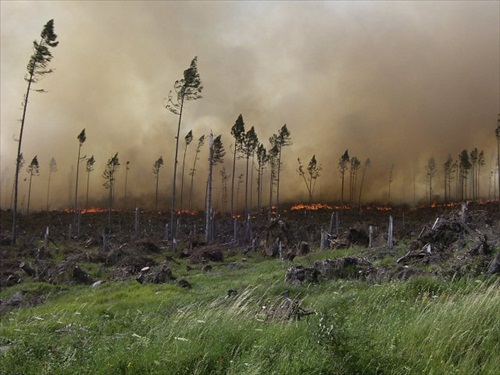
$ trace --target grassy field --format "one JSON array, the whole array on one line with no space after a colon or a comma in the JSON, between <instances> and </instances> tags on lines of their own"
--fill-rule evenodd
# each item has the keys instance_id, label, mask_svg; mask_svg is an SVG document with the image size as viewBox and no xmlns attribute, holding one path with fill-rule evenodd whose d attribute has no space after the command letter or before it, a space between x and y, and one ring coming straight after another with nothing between
<instances>
[{"instance_id":1,"label":"grassy field","mask_svg":"<svg viewBox=\"0 0 500 375\"><path fill-rule=\"evenodd\" d=\"M235 257L222 265L214 264L211 272L187 271L184 263L173 268L174 274L189 280L192 289L183 289L173 284L140 284L133 280L126 282L107 282L95 288L87 286L58 286L28 281L2 291L0 298L6 298L17 292L48 295L44 304L28 308L15 309L0 318L0 374L280 374L498 374L500 367L500 282L497 276L471 279L446 279L427 276L375 285L353 280L325 281L315 285L290 286L283 282L286 270L292 263L278 260L247 259L246 263ZM297 320L279 321L267 318L265 310L282 302L285 290L306 309L316 312ZM307 265L320 255L316 253L295 262ZM321 259L346 254L338 251L321 252ZM228 297L228 289L238 290L237 296Z\"/></svg>"}]
</instances>

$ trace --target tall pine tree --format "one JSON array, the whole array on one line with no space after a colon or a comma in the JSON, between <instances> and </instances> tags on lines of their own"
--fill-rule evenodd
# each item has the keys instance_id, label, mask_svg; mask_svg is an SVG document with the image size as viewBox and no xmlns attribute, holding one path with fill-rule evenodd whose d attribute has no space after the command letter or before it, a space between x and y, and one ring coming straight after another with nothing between
<instances>
[{"instance_id":1,"label":"tall pine tree","mask_svg":"<svg viewBox=\"0 0 500 375\"><path fill-rule=\"evenodd\" d=\"M27 66L27 74L25 79L28 83L22 107L22 114L16 159L16 166L14 188L14 201L13 214L12 237L12 244L16 244L17 238L17 221L18 199L18 191L20 166L22 151L22 142L26 119L27 106L32 85L35 84L47 74L52 73L52 69L47 69L48 64L52 59L52 54L50 49L58 46L57 36L54 32L54 20L49 20L44 26L40 36L40 41L33 41L33 48L34 51ZM38 89L37 92L44 92L44 89Z\"/></svg>"}]
</instances>

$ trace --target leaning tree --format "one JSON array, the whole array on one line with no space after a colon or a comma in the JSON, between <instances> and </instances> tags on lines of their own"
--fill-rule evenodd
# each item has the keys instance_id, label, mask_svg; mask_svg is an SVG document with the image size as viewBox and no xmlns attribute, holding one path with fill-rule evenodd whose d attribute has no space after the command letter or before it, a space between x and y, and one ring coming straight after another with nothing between
<instances>
[{"instance_id":1,"label":"leaning tree","mask_svg":"<svg viewBox=\"0 0 500 375\"><path fill-rule=\"evenodd\" d=\"M178 122L176 140L175 154L173 172L173 178L171 204L171 226L172 242L175 242L175 237L176 233L174 228L175 212L176 186L176 180L178 160L179 139L182 117L185 101L201 99L202 98L201 94L203 87L201 79L198 72L197 63L197 56L192 61L190 67L184 71L183 78L177 80L174 84L175 98L171 90L165 107L178 117Z\"/></svg>"},{"instance_id":2,"label":"leaning tree","mask_svg":"<svg viewBox=\"0 0 500 375\"><path fill-rule=\"evenodd\" d=\"M21 157L22 141L26 118L26 114L29 96L32 89L31 86L39 81L47 74L51 73L54 70L46 68L48 64L52 59L52 54L50 50L58 45L57 36L54 32L54 20L49 20L44 26L40 36L40 41L33 41L33 48L34 51L27 66L27 74L24 79L28 82L27 88L22 105L22 114L16 159L16 166L14 188L14 201L13 214L12 237L12 244L16 244L17 238L17 217L18 195L19 176ZM44 92L44 89L38 89L37 92Z\"/></svg>"}]
</instances>

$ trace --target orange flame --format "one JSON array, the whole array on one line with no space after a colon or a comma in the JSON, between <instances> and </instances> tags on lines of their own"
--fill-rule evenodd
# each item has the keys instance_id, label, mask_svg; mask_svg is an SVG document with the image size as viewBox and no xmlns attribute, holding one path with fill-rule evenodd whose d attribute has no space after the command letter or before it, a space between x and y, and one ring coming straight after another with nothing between
<instances>
[{"instance_id":1,"label":"orange flame","mask_svg":"<svg viewBox=\"0 0 500 375\"><path fill-rule=\"evenodd\" d=\"M185 214L194 216L199 214L199 211L193 210L180 210L176 211L176 214Z\"/></svg>"},{"instance_id":2,"label":"orange flame","mask_svg":"<svg viewBox=\"0 0 500 375\"><path fill-rule=\"evenodd\" d=\"M103 208L94 207L90 208L83 209L79 212L82 214L91 213L97 213L108 212L109 210L109 208ZM66 213L73 213L76 211L72 208L68 208L61 210ZM110 210L114 212L119 211L120 210L114 209Z\"/></svg>"},{"instance_id":3,"label":"orange flame","mask_svg":"<svg viewBox=\"0 0 500 375\"><path fill-rule=\"evenodd\" d=\"M291 207L292 212L293 211L302 210L308 210L315 211L323 209L333 209L333 207L329 205L320 203L315 203L313 204L306 205L304 204L298 204Z\"/></svg>"}]
</instances>

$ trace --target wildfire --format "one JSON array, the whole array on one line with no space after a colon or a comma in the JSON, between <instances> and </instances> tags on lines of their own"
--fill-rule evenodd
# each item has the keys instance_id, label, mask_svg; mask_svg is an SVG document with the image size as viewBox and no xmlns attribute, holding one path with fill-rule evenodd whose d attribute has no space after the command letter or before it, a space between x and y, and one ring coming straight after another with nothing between
<instances>
[{"instance_id":1,"label":"wildfire","mask_svg":"<svg viewBox=\"0 0 500 375\"><path fill-rule=\"evenodd\" d=\"M391 211L392 209L392 207L388 206L369 206L365 209L369 210L386 211Z\"/></svg>"},{"instance_id":2,"label":"wildfire","mask_svg":"<svg viewBox=\"0 0 500 375\"><path fill-rule=\"evenodd\" d=\"M107 212L110 210L107 208L102 208L92 207L94 208L89 208L83 209L79 212L82 214L91 213L98 213ZM66 208L68 209L64 209L63 212L68 213L74 213L75 211L74 209ZM112 209L112 211L116 211L118 210Z\"/></svg>"},{"instance_id":3,"label":"wildfire","mask_svg":"<svg viewBox=\"0 0 500 375\"><path fill-rule=\"evenodd\" d=\"M443 207L454 207L458 206L462 204L462 202L455 202L443 203L439 203L433 202L431 205L432 208Z\"/></svg>"},{"instance_id":4,"label":"wildfire","mask_svg":"<svg viewBox=\"0 0 500 375\"><path fill-rule=\"evenodd\" d=\"M98 213L107 212L110 210L106 208L89 208L81 211L82 214L91 213ZM115 211L117 210L113 210L111 211Z\"/></svg>"},{"instance_id":5,"label":"wildfire","mask_svg":"<svg viewBox=\"0 0 500 375\"><path fill-rule=\"evenodd\" d=\"M292 212L293 211L302 210L308 210L315 211L323 209L333 209L333 207L329 205L320 203L315 203L313 204L306 205L304 204L298 204L291 207Z\"/></svg>"},{"instance_id":6,"label":"wildfire","mask_svg":"<svg viewBox=\"0 0 500 375\"><path fill-rule=\"evenodd\" d=\"M195 216L199 214L199 211L193 210L179 210L175 212L177 213L175 214L184 214L188 215Z\"/></svg>"}]
</instances>

